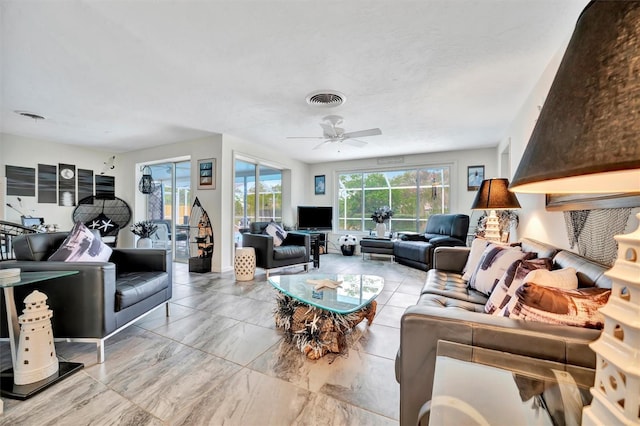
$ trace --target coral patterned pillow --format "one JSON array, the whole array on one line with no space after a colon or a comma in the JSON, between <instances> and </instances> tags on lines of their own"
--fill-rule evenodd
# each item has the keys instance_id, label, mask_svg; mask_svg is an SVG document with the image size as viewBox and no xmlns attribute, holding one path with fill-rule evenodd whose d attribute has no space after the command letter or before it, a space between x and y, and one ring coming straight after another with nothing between
<instances>
[{"instance_id":1,"label":"coral patterned pillow","mask_svg":"<svg viewBox=\"0 0 640 426\"><path fill-rule=\"evenodd\" d=\"M567 290L550 287L546 287L531 283L524 283L516 292L517 299L513 309L509 314L509 318L516 318L531 321L538 321L547 323L601 329L604 324L604 316L597 310L606 304L611 293L610 289L596 288L583 288L572 290Z\"/></svg>"},{"instance_id":2,"label":"coral patterned pillow","mask_svg":"<svg viewBox=\"0 0 640 426\"><path fill-rule=\"evenodd\" d=\"M552 260L549 258L538 258L529 260L517 261L511 265L505 272L496 286L493 290L485 306L485 312L494 315L499 315L501 310L506 306L513 297L516 291L530 274L534 270L549 270L552 266Z\"/></svg>"}]
</instances>

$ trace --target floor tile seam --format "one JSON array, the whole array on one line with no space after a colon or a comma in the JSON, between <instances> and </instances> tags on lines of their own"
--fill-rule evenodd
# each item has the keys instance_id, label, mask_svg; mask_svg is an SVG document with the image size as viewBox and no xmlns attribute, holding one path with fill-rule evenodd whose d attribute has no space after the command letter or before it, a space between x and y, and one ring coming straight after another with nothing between
<instances>
[{"instance_id":1,"label":"floor tile seam","mask_svg":"<svg viewBox=\"0 0 640 426\"><path fill-rule=\"evenodd\" d=\"M182 346L191 349L201 352L205 354L230 363L237 365L241 367L245 367L245 366L235 361L227 359L218 355L212 353L205 350L177 340L173 338L157 333L152 330L144 330L154 334L162 338L164 338ZM233 324L236 325L238 324Z\"/></svg>"},{"instance_id":2,"label":"floor tile seam","mask_svg":"<svg viewBox=\"0 0 640 426\"><path fill-rule=\"evenodd\" d=\"M357 405L352 402L346 400L339 397L340 396L322 392L322 386L317 393L331 398L341 402L342 403L372 413L372 414L390 419L394 421L399 421L399 418L395 419L384 414L379 412L374 411L370 409Z\"/></svg>"}]
</instances>

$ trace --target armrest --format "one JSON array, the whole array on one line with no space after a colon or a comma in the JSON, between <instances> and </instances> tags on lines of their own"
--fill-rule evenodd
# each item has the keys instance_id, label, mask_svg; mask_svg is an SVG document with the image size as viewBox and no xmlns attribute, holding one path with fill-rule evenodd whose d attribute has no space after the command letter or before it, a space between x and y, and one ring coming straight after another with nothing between
<instances>
[{"instance_id":1,"label":"armrest","mask_svg":"<svg viewBox=\"0 0 640 426\"><path fill-rule=\"evenodd\" d=\"M446 246L452 247L459 246L466 246L465 242L453 237L447 236L442 236L440 237L435 237L430 239L429 242L431 244L435 247Z\"/></svg>"},{"instance_id":2,"label":"armrest","mask_svg":"<svg viewBox=\"0 0 640 426\"><path fill-rule=\"evenodd\" d=\"M171 250L161 249L145 249L123 248L113 249L113 252L110 261L116 265L117 273L149 271L161 271L165 272L170 270L171 261Z\"/></svg>"},{"instance_id":3,"label":"armrest","mask_svg":"<svg viewBox=\"0 0 640 426\"><path fill-rule=\"evenodd\" d=\"M15 287L15 298L19 313L23 309L22 300L34 290L38 290L46 294L48 298L47 302L54 313L52 321L54 336L64 338L100 338L115 330L115 317L116 269L114 264L110 262L64 262L42 261L17 261L8 263L5 267L18 268L25 272L71 270L78 270L78 274L23 286ZM2 308L4 316L4 302Z\"/></svg>"},{"instance_id":4,"label":"armrest","mask_svg":"<svg viewBox=\"0 0 640 426\"><path fill-rule=\"evenodd\" d=\"M257 234L245 233L243 236L243 247L252 247L255 249L256 259L256 265L259 267L265 267L272 256L273 250L273 239L271 236L264 234Z\"/></svg>"},{"instance_id":5,"label":"armrest","mask_svg":"<svg viewBox=\"0 0 640 426\"><path fill-rule=\"evenodd\" d=\"M402 424L415 424L420 407L431 398L438 340L443 340L496 350L585 367L595 368L595 355L587 344L599 337L601 331L590 329L517 320L457 309L420 305L408 307L401 320L401 345L396 360L396 378L400 385L401 412L400 417Z\"/></svg>"},{"instance_id":6,"label":"armrest","mask_svg":"<svg viewBox=\"0 0 640 426\"><path fill-rule=\"evenodd\" d=\"M467 247L454 247L442 246L435 249L433 257L433 268L444 271L453 272L461 274L466 264L470 249Z\"/></svg>"}]
</instances>

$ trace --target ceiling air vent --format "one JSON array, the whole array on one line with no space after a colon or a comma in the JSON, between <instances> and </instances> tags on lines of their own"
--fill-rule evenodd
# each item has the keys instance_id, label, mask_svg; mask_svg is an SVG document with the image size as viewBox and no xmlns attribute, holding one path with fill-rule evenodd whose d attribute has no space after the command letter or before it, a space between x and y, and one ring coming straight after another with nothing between
<instances>
[{"instance_id":1,"label":"ceiling air vent","mask_svg":"<svg viewBox=\"0 0 640 426\"><path fill-rule=\"evenodd\" d=\"M336 107L342 105L346 101L346 97L342 93L335 91L325 90L317 91L310 94L305 98L308 104L313 106Z\"/></svg>"}]
</instances>

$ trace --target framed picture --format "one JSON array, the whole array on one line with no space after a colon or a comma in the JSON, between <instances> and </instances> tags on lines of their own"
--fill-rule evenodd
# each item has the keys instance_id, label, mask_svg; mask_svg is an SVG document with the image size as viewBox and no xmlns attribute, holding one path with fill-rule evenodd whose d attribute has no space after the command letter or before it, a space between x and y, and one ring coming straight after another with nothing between
<instances>
[{"instance_id":1,"label":"framed picture","mask_svg":"<svg viewBox=\"0 0 640 426\"><path fill-rule=\"evenodd\" d=\"M468 191L477 191L481 184L484 179L485 171L485 166L468 166L468 178L467 187Z\"/></svg>"},{"instance_id":2,"label":"framed picture","mask_svg":"<svg viewBox=\"0 0 640 426\"><path fill-rule=\"evenodd\" d=\"M314 183L315 191L315 195L324 195L325 193L325 175L317 175L316 174Z\"/></svg>"},{"instance_id":3,"label":"framed picture","mask_svg":"<svg viewBox=\"0 0 640 426\"><path fill-rule=\"evenodd\" d=\"M640 207L640 192L634 193L621 193L599 194L546 194L545 207L547 211L564 211L581 210L604 209L636 207Z\"/></svg>"},{"instance_id":4,"label":"framed picture","mask_svg":"<svg viewBox=\"0 0 640 426\"><path fill-rule=\"evenodd\" d=\"M216 183L215 176L216 178L216 159L204 159L202 160L198 160L198 189L215 189Z\"/></svg>"}]
</instances>

